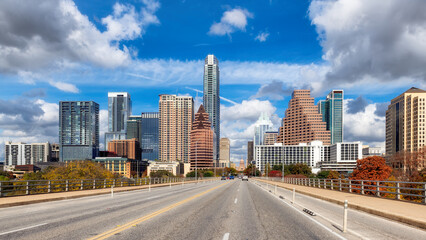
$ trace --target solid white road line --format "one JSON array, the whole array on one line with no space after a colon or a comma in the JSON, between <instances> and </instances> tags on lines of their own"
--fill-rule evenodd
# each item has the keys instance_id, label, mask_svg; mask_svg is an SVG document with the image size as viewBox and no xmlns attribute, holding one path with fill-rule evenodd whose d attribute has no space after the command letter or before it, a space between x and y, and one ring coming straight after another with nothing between
<instances>
[{"instance_id":1,"label":"solid white road line","mask_svg":"<svg viewBox=\"0 0 426 240\"><path fill-rule=\"evenodd\" d=\"M236 204L238 200L237 197L234 202Z\"/></svg>"},{"instance_id":2,"label":"solid white road line","mask_svg":"<svg viewBox=\"0 0 426 240\"><path fill-rule=\"evenodd\" d=\"M45 225L47 225L47 223L43 223L41 224L40 224L32 226L27 227L14 230L6 232L0 233L0 236L12 233L21 231L29 229L34 228Z\"/></svg>"},{"instance_id":3,"label":"solid white road line","mask_svg":"<svg viewBox=\"0 0 426 240\"><path fill-rule=\"evenodd\" d=\"M228 240L229 238L230 233L229 235L229 233L225 233L222 240Z\"/></svg>"}]
</instances>

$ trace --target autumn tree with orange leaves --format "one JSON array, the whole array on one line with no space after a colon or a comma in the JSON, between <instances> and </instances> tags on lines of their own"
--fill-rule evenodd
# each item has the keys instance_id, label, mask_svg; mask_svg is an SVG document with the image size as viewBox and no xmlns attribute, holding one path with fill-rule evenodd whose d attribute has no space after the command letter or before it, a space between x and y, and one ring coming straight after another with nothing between
<instances>
[{"instance_id":1,"label":"autumn tree with orange leaves","mask_svg":"<svg viewBox=\"0 0 426 240\"><path fill-rule=\"evenodd\" d=\"M378 181L382 181L386 180L390 177L392 172L392 168L387 165L385 160L383 157L375 156L371 156L357 161L357 166L352 175L351 179L356 180L373 180L371 181L364 181L363 184L366 185L376 185L374 180ZM376 188L374 187L364 187L365 194L374 195ZM360 184L362 181L354 181L353 184ZM354 188L362 188L359 186L354 186ZM354 190L354 192L359 192L359 190Z\"/></svg>"},{"instance_id":2,"label":"autumn tree with orange leaves","mask_svg":"<svg viewBox=\"0 0 426 240\"><path fill-rule=\"evenodd\" d=\"M392 170L392 168L386 165L386 161L383 157L375 156L370 156L372 157L367 157L363 159L358 160L356 168L352 174L352 175L351 179L358 180L377 180L382 181L386 180L390 177Z\"/></svg>"}]
</instances>

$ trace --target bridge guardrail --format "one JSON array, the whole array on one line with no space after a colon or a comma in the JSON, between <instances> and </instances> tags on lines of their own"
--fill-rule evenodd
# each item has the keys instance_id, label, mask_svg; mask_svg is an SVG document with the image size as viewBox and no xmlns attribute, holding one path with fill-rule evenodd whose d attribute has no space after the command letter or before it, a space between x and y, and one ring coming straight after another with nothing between
<instances>
[{"instance_id":1,"label":"bridge guardrail","mask_svg":"<svg viewBox=\"0 0 426 240\"><path fill-rule=\"evenodd\" d=\"M0 181L0 197L6 197L36 194L63 192L94 189L110 188L134 186L150 185L169 183L184 183L187 181L197 180L194 178L182 178L174 177L172 178L148 178L126 179L72 179L50 180L28 180L6 181ZM201 178L204 179L216 179L213 177L211 178Z\"/></svg>"},{"instance_id":2,"label":"bridge guardrail","mask_svg":"<svg viewBox=\"0 0 426 240\"><path fill-rule=\"evenodd\" d=\"M282 178L262 177L259 179L262 179L291 184L313 187L345 192L362 194L363 195L370 195L383 198L392 198L398 200L421 203L426 205L426 182L414 182L392 181L364 180L342 179L329 179L307 178Z\"/></svg>"}]
</instances>

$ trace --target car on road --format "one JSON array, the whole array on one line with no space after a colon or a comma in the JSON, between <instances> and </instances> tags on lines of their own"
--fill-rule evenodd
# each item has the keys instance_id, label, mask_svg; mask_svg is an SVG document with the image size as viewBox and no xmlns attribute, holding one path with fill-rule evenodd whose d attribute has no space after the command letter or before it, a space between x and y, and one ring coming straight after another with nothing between
<instances>
[{"instance_id":1,"label":"car on road","mask_svg":"<svg viewBox=\"0 0 426 240\"><path fill-rule=\"evenodd\" d=\"M226 176L222 176L221 179L222 180L226 180Z\"/></svg>"},{"instance_id":2,"label":"car on road","mask_svg":"<svg viewBox=\"0 0 426 240\"><path fill-rule=\"evenodd\" d=\"M234 176L232 174L230 177L230 180L234 180Z\"/></svg>"},{"instance_id":3,"label":"car on road","mask_svg":"<svg viewBox=\"0 0 426 240\"><path fill-rule=\"evenodd\" d=\"M242 181L248 181L248 176L243 176L242 179Z\"/></svg>"}]
</instances>

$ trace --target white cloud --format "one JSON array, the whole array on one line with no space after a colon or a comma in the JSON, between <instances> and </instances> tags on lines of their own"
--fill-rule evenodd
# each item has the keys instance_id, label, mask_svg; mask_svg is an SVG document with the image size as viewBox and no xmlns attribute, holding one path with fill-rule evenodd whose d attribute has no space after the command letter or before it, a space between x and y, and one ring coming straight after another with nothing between
<instances>
[{"instance_id":1,"label":"white cloud","mask_svg":"<svg viewBox=\"0 0 426 240\"><path fill-rule=\"evenodd\" d=\"M365 144L378 145L382 145L385 140L385 116L378 116L376 113L379 103L373 103L369 104L362 110L355 113L348 113L348 103L354 99L346 99L344 102L345 107L344 124L344 141L360 141Z\"/></svg>"},{"instance_id":2,"label":"white cloud","mask_svg":"<svg viewBox=\"0 0 426 240\"><path fill-rule=\"evenodd\" d=\"M269 33L265 31L266 32L259 32L257 36L256 35L255 40L259 41L260 42L265 42L269 36L270 35Z\"/></svg>"},{"instance_id":3,"label":"white cloud","mask_svg":"<svg viewBox=\"0 0 426 240\"><path fill-rule=\"evenodd\" d=\"M44 69L54 69L70 66L74 63L88 63L107 68L112 68L129 64L131 60L130 50L124 45L118 43L123 40L131 40L142 36L148 25L160 23L154 14L159 7L159 2L144 0L145 6L138 12L133 6L116 3L112 14L101 19L101 23L107 28L102 32L89 20L87 16L82 14L72 0L47 0L39 1L35 4L29 4L25 1L5 0L0 2L0 28L4 30L0 36L0 72L7 73L32 72Z\"/></svg>"},{"instance_id":4,"label":"white cloud","mask_svg":"<svg viewBox=\"0 0 426 240\"><path fill-rule=\"evenodd\" d=\"M383 82L395 81L402 82L413 81L424 82L426 78L426 24L426 1L422 0L401 1L397 0L378 1L364 0L343 0L331 1L313 0L309 8L309 15L319 34L324 53L323 58L331 63L331 69L326 78L334 84L345 84L349 86L353 86L361 82L366 84L377 83L383 86Z\"/></svg>"},{"instance_id":5,"label":"white cloud","mask_svg":"<svg viewBox=\"0 0 426 240\"><path fill-rule=\"evenodd\" d=\"M62 91L67 92L75 93L79 93L79 89L74 85L69 83L62 82L58 82L53 81L49 82L50 85Z\"/></svg>"},{"instance_id":6,"label":"white cloud","mask_svg":"<svg viewBox=\"0 0 426 240\"><path fill-rule=\"evenodd\" d=\"M234 32L238 30L241 31L245 31L247 24L247 18L253 18L253 14L251 13L246 9L243 9L238 7L224 12L220 22L216 22L211 25L209 32L209 34L213 35L217 35L221 36L225 35L229 35Z\"/></svg>"},{"instance_id":7,"label":"white cloud","mask_svg":"<svg viewBox=\"0 0 426 240\"><path fill-rule=\"evenodd\" d=\"M280 118L275 114L276 108L268 101L262 101L255 99L245 100L235 105L227 107L221 105L221 137L226 137L230 139L231 143L231 161L238 161L242 158L247 159L247 142L253 139L254 133L254 126L261 113L265 112L271 119L274 124L274 128L278 129L280 125Z\"/></svg>"}]
</instances>

